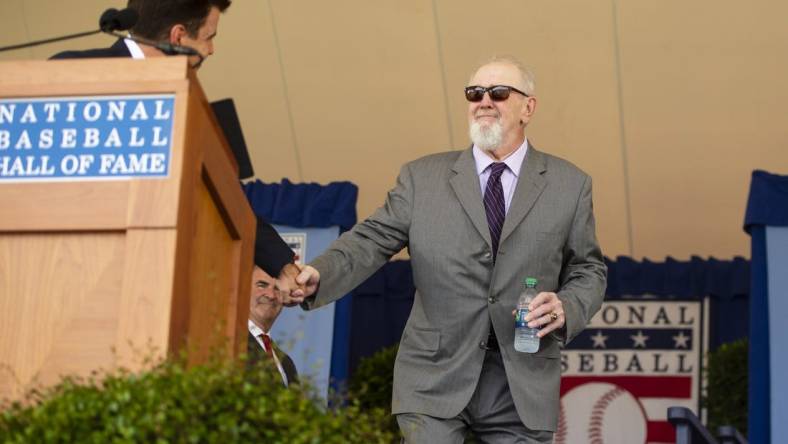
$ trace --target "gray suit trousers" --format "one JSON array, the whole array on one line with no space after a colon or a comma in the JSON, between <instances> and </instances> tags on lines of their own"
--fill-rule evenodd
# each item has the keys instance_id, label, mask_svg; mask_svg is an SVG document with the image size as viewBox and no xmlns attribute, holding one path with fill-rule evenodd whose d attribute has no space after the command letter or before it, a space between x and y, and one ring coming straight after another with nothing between
<instances>
[{"instance_id":1,"label":"gray suit trousers","mask_svg":"<svg viewBox=\"0 0 788 444\"><path fill-rule=\"evenodd\" d=\"M462 444L470 431L477 442L495 444L517 443L540 444L551 444L553 439L553 432L528 429L522 422L515 407L508 384L500 352L491 350L486 353L479 381L468 406L456 417L444 419L421 414L409 413L396 415L403 438L403 443L412 444L431 443Z\"/></svg>"}]
</instances>

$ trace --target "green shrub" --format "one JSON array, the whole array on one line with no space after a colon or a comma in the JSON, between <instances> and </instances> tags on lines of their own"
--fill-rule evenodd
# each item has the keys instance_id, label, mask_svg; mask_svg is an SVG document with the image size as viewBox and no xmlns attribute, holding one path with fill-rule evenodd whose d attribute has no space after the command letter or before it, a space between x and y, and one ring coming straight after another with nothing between
<instances>
[{"instance_id":1,"label":"green shrub","mask_svg":"<svg viewBox=\"0 0 788 444\"><path fill-rule=\"evenodd\" d=\"M733 342L724 344L708 354L708 362L706 371L707 381L707 395L702 401L708 412L708 429L715 434L718 427L724 425L734 425L745 437L747 432L748 390L748 344L746 338Z\"/></svg>"},{"instance_id":2,"label":"green shrub","mask_svg":"<svg viewBox=\"0 0 788 444\"><path fill-rule=\"evenodd\" d=\"M383 349L368 357L362 359L349 382L348 388L351 398L357 401L360 408L365 410L370 409L381 409L390 415L391 409L394 364L398 348L398 344ZM399 437L399 430L396 420L393 416L389 416L387 423L387 430L395 436Z\"/></svg>"},{"instance_id":3,"label":"green shrub","mask_svg":"<svg viewBox=\"0 0 788 444\"><path fill-rule=\"evenodd\" d=\"M121 371L83 379L66 379L59 385L41 394L32 394L32 407L16 403L6 406L0 414L0 443L215 443L265 442L273 443L390 443L394 438L387 428L389 417L382 409L361 409L357 403L336 410L327 410L319 406L308 387L284 389L277 372L266 361L250 369L239 363L213 363L188 368L179 361L168 361L140 374Z\"/></svg>"},{"instance_id":4,"label":"green shrub","mask_svg":"<svg viewBox=\"0 0 788 444\"><path fill-rule=\"evenodd\" d=\"M385 348L368 357L362 358L349 383L350 398L355 399L361 409L383 409L387 414L391 415L391 409L393 382L393 371L399 343ZM398 425L394 416L391 416L387 424L389 433L396 437L401 437ZM464 444L472 444L477 442L472 432L467 431ZM393 442L400 442L398 438Z\"/></svg>"}]
</instances>

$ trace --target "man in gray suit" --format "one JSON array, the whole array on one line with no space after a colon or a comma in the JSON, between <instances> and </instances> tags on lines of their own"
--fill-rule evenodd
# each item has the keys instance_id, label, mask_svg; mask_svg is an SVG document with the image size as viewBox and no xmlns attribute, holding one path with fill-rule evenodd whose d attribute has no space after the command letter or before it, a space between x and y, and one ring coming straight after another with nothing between
<instances>
[{"instance_id":1,"label":"man in gray suit","mask_svg":"<svg viewBox=\"0 0 788 444\"><path fill-rule=\"evenodd\" d=\"M528 141L524 131L536 108L532 75L514 59L498 57L478 68L465 91L473 148L432 155L405 164L383 207L343 236L301 272L297 282L306 285L304 308L309 309L331 303L358 285L404 246L409 248L416 290L413 308L404 331L395 365L392 409L407 443L460 443L469 427L481 442L551 443L559 411L560 348L583 329L603 302L607 271L595 235L590 177L570 163L536 150ZM535 354L515 352L513 312L525 277L537 277L540 292L530 305L529 326L540 328L541 345Z\"/></svg>"}]
</instances>

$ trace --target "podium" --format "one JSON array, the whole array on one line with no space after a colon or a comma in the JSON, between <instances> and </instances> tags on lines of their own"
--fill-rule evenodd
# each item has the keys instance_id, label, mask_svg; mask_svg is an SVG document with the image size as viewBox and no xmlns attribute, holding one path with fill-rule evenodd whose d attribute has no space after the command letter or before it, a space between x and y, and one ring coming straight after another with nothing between
<instances>
[{"instance_id":1,"label":"podium","mask_svg":"<svg viewBox=\"0 0 788 444\"><path fill-rule=\"evenodd\" d=\"M189 363L201 363L213 353L235 356L245 349L255 226L255 218L239 186L235 160L198 82L185 57L143 59L107 59L0 62L0 398L19 399L29 388L53 385L64 375L87 375L96 370L122 367L134 370L144 368L146 358L159 359L187 349Z\"/></svg>"}]
</instances>

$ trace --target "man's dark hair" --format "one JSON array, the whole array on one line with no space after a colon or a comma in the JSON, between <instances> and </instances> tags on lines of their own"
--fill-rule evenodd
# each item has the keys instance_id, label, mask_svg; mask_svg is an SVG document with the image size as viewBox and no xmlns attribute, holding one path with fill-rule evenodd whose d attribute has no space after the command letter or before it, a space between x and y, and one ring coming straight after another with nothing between
<instances>
[{"instance_id":1,"label":"man's dark hair","mask_svg":"<svg viewBox=\"0 0 788 444\"><path fill-rule=\"evenodd\" d=\"M190 37L196 37L198 30L205 22L212 7L216 7L223 13L230 5L232 0L128 0L128 7L136 10L139 16L137 23L132 29L133 35L152 40L165 40L173 26L177 24L184 25Z\"/></svg>"}]
</instances>

